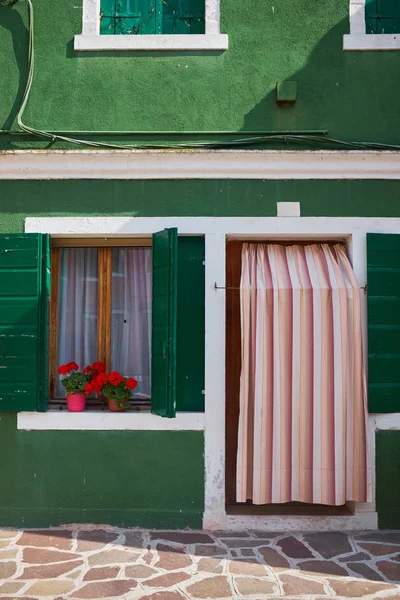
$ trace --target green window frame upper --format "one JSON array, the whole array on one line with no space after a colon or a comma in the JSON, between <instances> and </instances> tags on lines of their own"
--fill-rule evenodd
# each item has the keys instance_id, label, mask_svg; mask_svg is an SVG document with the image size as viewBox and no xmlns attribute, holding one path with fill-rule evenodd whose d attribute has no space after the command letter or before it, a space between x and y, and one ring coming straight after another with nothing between
<instances>
[{"instance_id":1,"label":"green window frame upper","mask_svg":"<svg viewBox=\"0 0 400 600\"><path fill-rule=\"evenodd\" d=\"M180 35L187 34L205 34L205 0L100 0L100 35L137 35L176 34Z\"/></svg>"},{"instance_id":2,"label":"green window frame upper","mask_svg":"<svg viewBox=\"0 0 400 600\"><path fill-rule=\"evenodd\" d=\"M82 33L74 36L74 49L78 51L175 51L224 51L228 49L228 35L220 32L220 8L221 0L83 0L82 15Z\"/></svg>"},{"instance_id":3,"label":"green window frame upper","mask_svg":"<svg viewBox=\"0 0 400 600\"><path fill-rule=\"evenodd\" d=\"M177 411L204 412L204 361L205 321L204 236L179 237L176 227L153 234L153 294L152 365L152 412L165 417L174 417ZM47 411L48 393L49 303L51 275L51 251L49 234L2 234L0 241L0 411Z\"/></svg>"}]
</instances>

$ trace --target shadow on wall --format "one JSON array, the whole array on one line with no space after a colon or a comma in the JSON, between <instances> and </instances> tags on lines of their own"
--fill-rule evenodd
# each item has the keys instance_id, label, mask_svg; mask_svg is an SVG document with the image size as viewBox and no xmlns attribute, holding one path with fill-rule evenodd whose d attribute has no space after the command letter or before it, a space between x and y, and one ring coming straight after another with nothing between
<instances>
[{"instance_id":1,"label":"shadow on wall","mask_svg":"<svg viewBox=\"0 0 400 600\"><path fill-rule=\"evenodd\" d=\"M271 89L245 116L242 130L327 130L329 137L349 141L359 141L399 143L400 105L395 99L400 87L398 76L399 54L394 52L343 51L343 35L349 32L349 21L347 17L334 26L322 37L314 48L307 49L303 38L294 34L289 47L284 46L278 59L277 54L277 43L266 35L263 44L270 47L271 62L276 57L277 69L265 68L269 75L275 76L264 84ZM297 101L293 104L276 104L276 81L295 81L297 85ZM288 67L296 53L309 57L303 69L293 70Z\"/></svg>"},{"instance_id":2,"label":"shadow on wall","mask_svg":"<svg viewBox=\"0 0 400 600\"><path fill-rule=\"evenodd\" d=\"M28 37L28 31L19 12L12 7L0 7L0 36L5 36L7 31L10 37L11 36L15 61L11 64L13 69L15 62L19 72L18 88L16 90L7 78L3 80L4 73L2 77L2 84L8 88L8 95L13 98L11 110L3 122L0 121L0 129L11 129L16 118L22 99L27 77L27 59Z\"/></svg>"}]
</instances>

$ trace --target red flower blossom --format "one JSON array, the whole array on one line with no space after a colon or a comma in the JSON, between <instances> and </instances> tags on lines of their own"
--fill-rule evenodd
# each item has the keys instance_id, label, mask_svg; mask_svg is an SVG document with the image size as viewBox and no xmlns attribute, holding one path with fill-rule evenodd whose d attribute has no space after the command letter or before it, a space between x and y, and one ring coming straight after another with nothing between
<instances>
[{"instance_id":1,"label":"red flower blossom","mask_svg":"<svg viewBox=\"0 0 400 600\"><path fill-rule=\"evenodd\" d=\"M58 374L63 375L67 375L71 370L69 366L69 364L65 364L58 367Z\"/></svg>"},{"instance_id":2,"label":"red flower blossom","mask_svg":"<svg viewBox=\"0 0 400 600\"><path fill-rule=\"evenodd\" d=\"M85 393L88 394L92 393L94 391L94 387L93 384L88 382L85 387L84 390Z\"/></svg>"},{"instance_id":3,"label":"red flower blossom","mask_svg":"<svg viewBox=\"0 0 400 600\"><path fill-rule=\"evenodd\" d=\"M92 370L98 373L105 373L106 368L105 367L104 363L97 361L98 362L94 362L91 368L92 368Z\"/></svg>"},{"instance_id":4,"label":"red flower blossom","mask_svg":"<svg viewBox=\"0 0 400 600\"><path fill-rule=\"evenodd\" d=\"M68 365L71 371L72 370L78 371L79 367L77 363L72 361L73 362L69 362Z\"/></svg>"},{"instance_id":5,"label":"red flower blossom","mask_svg":"<svg viewBox=\"0 0 400 600\"><path fill-rule=\"evenodd\" d=\"M83 374L88 374L92 372L93 370L91 365L86 366L83 370Z\"/></svg>"},{"instance_id":6,"label":"red flower blossom","mask_svg":"<svg viewBox=\"0 0 400 600\"><path fill-rule=\"evenodd\" d=\"M137 380L133 378L128 378L125 385L126 385L127 388L131 390L135 389L138 384Z\"/></svg>"},{"instance_id":7,"label":"red flower blossom","mask_svg":"<svg viewBox=\"0 0 400 600\"><path fill-rule=\"evenodd\" d=\"M103 373L99 373L96 377L94 377L91 383L97 395L98 394L100 393L103 386L104 385L108 382L107 376Z\"/></svg>"},{"instance_id":8,"label":"red flower blossom","mask_svg":"<svg viewBox=\"0 0 400 600\"><path fill-rule=\"evenodd\" d=\"M114 386L117 387L124 379L122 375L119 372L115 371L109 375L108 381Z\"/></svg>"}]
</instances>

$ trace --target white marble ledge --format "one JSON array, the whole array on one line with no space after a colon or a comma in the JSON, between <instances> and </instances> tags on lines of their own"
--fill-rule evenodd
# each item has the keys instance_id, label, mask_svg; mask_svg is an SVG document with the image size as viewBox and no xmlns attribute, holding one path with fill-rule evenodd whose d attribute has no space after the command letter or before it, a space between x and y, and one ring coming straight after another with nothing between
<instances>
[{"instance_id":1,"label":"white marble ledge","mask_svg":"<svg viewBox=\"0 0 400 600\"><path fill-rule=\"evenodd\" d=\"M73 413L66 411L50 411L44 412L20 412L17 416L17 430L76 430L112 431L202 431L205 427L204 413L189 413L185 412L177 413L176 418L165 418L146 412L135 412L115 413L104 411L92 411L88 410L80 413Z\"/></svg>"}]
</instances>

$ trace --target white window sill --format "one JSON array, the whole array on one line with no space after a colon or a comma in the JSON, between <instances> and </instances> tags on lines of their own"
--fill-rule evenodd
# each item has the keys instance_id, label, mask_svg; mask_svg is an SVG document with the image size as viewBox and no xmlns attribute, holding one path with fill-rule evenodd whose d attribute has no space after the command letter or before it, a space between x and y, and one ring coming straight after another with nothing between
<instances>
[{"instance_id":1,"label":"white window sill","mask_svg":"<svg viewBox=\"0 0 400 600\"><path fill-rule=\"evenodd\" d=\"M136 51L155 50L159 51L212 50L224 50L228 49L228 35L224 34L217 34L213 35L207 34L175 35L96 35L80 34L75 36L74 41L74 49L77 51Z\"/></svg>"},{"instance_id":2,"label":"white window sill","mask_svg":"<svg viewBox=\"0 0 400 600\"><path fill-rule=\"evenodd\" d=\"M347 51L356 50L372 51L393 50L400 50L400 34L348 34L343 36L343 50Z\"/></svg>"},{"instance_id":3,"label":"white window sill","mask_svg":"<svg viewBox=\"0 0 400 600\"><path fill-rule=\"evenodd\" d=\"M205 424L204 413L177 413L176 418L163 418L148 412L116 413L100 411L86 411L79 413L72 413L65 411L50 411L42 413L34 412L20 412L17 416L17 430L63 430L128 431L204 431Z\"/></svg>"}]
</instances>

